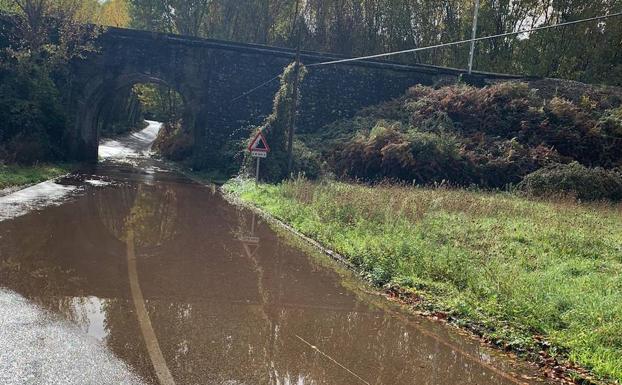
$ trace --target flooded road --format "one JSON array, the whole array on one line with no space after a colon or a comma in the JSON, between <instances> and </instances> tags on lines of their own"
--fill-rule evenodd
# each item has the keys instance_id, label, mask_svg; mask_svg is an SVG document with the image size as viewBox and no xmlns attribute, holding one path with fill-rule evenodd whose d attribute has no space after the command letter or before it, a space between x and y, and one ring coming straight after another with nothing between
<instances>
[{"instance_id":1,"label":"flooded road","mask_svg":"<svg viewBox=\"0 0 622 385\"><path fill-rule=\"evenodd\" d=\"M150 135L146 139L119 143L131 149L107 149L110 160L58 183L72 191L61 204L17 214L0 222L0 330L0 379L1 384L191 384L248 385L273 384L320 385L518 384L533 383L526 369L439 324L406 313L376 296L367 294L356 278L326 258L307 254L250 212L228 204L214 188L197 184L150 159L141 158Z\"/></svg>"}]
</instances>

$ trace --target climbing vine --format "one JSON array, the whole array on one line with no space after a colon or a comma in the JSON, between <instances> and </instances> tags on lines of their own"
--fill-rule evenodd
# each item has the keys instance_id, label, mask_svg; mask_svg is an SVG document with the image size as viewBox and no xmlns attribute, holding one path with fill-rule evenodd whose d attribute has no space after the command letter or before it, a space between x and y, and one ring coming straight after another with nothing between
<instances>
[{"instance_id":1,"label":"climbing vine","mask_svg":"<svg viewBox=\"0 0 622 385\"><path fill-rule=\"evenodd\" d=\"M287 146L292 111L297 110L292 108L294 91L295 63L291 63L284 70L280 77L280 86L274 97L273 108L272 112L256 130L253 130L250 140L252 140L258 131L262 132L270 145L271 151L267 159L262 160L261 175L262 179L270 181L276 181L284 179L288 177L287 172L288 161ZM301 171L301 154L309 153L300 149L301 143L297 142L294 147L294 171L297 172ZM305 66L301 64L299 69L298 94L298 101L301 96L300 91L302 82L307 72ZM244 164L244 169L249 170L253 159L247 155Z\"/></svg>"}]
</instances>

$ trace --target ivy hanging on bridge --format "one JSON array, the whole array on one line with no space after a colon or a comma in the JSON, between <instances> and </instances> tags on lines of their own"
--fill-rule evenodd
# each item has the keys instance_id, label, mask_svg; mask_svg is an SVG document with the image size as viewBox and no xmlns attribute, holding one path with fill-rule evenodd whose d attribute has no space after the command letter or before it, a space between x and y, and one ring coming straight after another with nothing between
<instances>
[{"instance_id":1,"label":"ivy hanging on bridge","mask_svg":"<svg viewBox=\"0 0 622 385\"><path fill-rule=\"evenodd\" d=\"M280 77L280 86L275 95L273 103L273 109L271 113L258 128L265 136L271 148L271 152L268 158L262 162L261 179L271 181L278 181L288 177L287 172L288 157L287 152L287 140L293 111L299 111L291 106L294 102L294 89L295 63L290 63L284 70ZM311 153L305 150L304 145L297 141L294 146L294 172L306 172L309 167L303 166L313 163L317 163L305 158ZM302 97L300 92L301 85L307 72L305 66L300 64L298 84L298 101ZM248 170L253 158L247 156L244 163L244 169ZM253 130L251 140L258 130ZM316 168L310 167L311 173Z\"/></svg>"}]
</instances>

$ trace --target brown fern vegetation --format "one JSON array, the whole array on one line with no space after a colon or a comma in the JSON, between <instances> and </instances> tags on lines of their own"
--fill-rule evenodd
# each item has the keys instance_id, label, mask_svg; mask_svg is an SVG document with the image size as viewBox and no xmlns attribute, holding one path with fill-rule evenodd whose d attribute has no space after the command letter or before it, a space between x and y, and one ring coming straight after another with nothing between
<instances>
[{"instance_id":1,"label":"brown fern vegetation","mask_svg":"<svg viewBox=\"0 0 622 385\"><path fill-rule=\"evenodd\" d=\"M619 171L622 166L622 93L615 89L600 89L569 82L551 84L542 81L530 84L519 82L503 82L480 88L459 84L437 88L414 86L401 98L362 111L353 119L337 122L323 129L321 133L307 136L305 141L322 145L330 170L343 177L367 181L390 179L425 185L443 183L461 186L475 185L486 188L502 188L520 183L526 176L543 168L577 162L588 169L597 168L607 171L607 177L622 180ZM586 173L596 177L603 173Z\"/></svg>"}]
</instances>

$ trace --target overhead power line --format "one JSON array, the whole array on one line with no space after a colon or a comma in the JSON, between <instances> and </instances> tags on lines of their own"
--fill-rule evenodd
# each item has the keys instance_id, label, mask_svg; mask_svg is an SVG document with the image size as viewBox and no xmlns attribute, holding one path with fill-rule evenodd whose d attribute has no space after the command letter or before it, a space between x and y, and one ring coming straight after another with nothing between
<instances>
[{"instance_id":1,"label":"overhead power line","mask_svg":"<svg viewBox=\"0 0 622 385\"><path fill-rule=\"evenodd\" d=\"M266 81L251 89L236 97L231 100L231 102L234 102L250 94L268 84L275 80L279 79L281 75L280 74Z\"/></svg>"},{"instance_id":2,"label":"overhead power line","mask_svg":"<svg viewBox=\"0 0 622 385\"><path fill-rule=\"evenodd\" d=\"M443 47L452 46L509 36L518 35L531 32L548 29L566 26L595 21L603 20L609 18L622 16L622 12L621 12L611 14L589 18L566 22L545 26L536 27L524 30L510 32L487 36L469 39L423 47L391 52L351 58L315 63L307 65L307 67L311 67L342 63L365 60L385 57L408 53L416 52Z\"/></svg>"},{"instance_id":3,"label":"overhead power line","mask_svg":"<svg viewBox=\"0 0 622 385\"><path fill-rule=\"evenodd\" d=\"M589 22L604 20L609 18L622 16L622 12L615 13L589 18L543 26L517 31L510 32L451 42L404 50L358 57L342 59L309 64L305 67L315 67L336 64L359 61L398 55L400 54L417 52L450 46L454 46L469 43L473 43L502 37L513 36L537 31L573 25ZM245 92L231 101L236 101L254 92L272 82L280 77L280 74Z\"/></svg>"}]
</instances>

